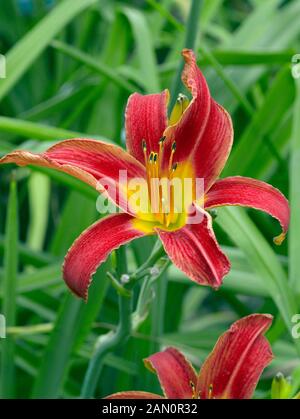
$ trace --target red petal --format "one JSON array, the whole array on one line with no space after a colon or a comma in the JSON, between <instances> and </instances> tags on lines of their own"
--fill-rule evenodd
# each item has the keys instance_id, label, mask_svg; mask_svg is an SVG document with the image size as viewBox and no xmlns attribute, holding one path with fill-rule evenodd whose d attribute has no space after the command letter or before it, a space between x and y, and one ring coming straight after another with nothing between
<instances>
[{"instance_id":1,"label":"red petal","mask_svg":"<svg viewBox=\"0 0 300 419\"><path fill-rule=\"evenodd\" d=\"M277 219L280 223L283 231L281 235L274 239L276 244L280 244L284 238L288 229L290 217L290 208L287 200L281 192L265 182L249 178L241 177L236 176L223 179L217 181L208 192L205 199L205 208L210 208L227 205L237 205L249 207L264 211Z\"/></svg>"},{"instance_id":2,"label":"red petal","mask_svg":"<svg viewBox=\"0 0 300 419\"><path fill-rule=\"evenodd\" d=\"M73 139L60 142L41 154L36 154L26 151L14 151L1 159L0 163L15 163L21 166L30 165L44 166L67 173L79 179L102 192L104 185L109 185L108 192L111 192L110 198L120 206L124 211L128 212L126 190L119 188L119 171L126 170L128 180L136 177L145 178L145 170L142 165L125 151L119 147L99 141L86 139Z\"/></svg>"},{"instance_id":3,"label":"red petal","mask_svg":"<svg viewBox=\"0 0 300 419\"><path fill-rule=\"evenodd\" d=\"M214 180L218 177L226 162L232 146L233 136L233 131L231 119L227 112L211 98L210 93L205 78L197 66L196 59L193 51L185 49L182 53L186 63L182 76L183 82L193 95L193 99L180 120L176 125L169 127L166 131L167 140L166 147L168 149L165 154L169 155L171 144L175 141L177 146L174 156L174 161L179 162L189 159L193 162L196 177L205 179L205 189L208 189Z\"/></svg>"},{"instance_id":4,"label":"red petal","mask_svg":"<svg viewBox=\"0 0 300 419\"><path fill-rule=\"evenodd\" d=\"M170 399L189 399L193 398L193 392L196 388L197 376L191 364L186 359L183 354L174 348L167 348L165 351L159 352L151 356L145 360L146 366L157 373L160 383L166 397Z\"/></svg>"},{"instance_id":5,"label":"red petal","mask_svg":"<svg viewBox=\"0 0 300 419\"><path fill-rule=\"evenodd\" d=\"M163 397L162 396L147 392L139 391L127 391L125 392L119 392L106 397L104 398L107 399L134 399L132 400L139 399L163 399Z\"/></svg>"},{"instance_id":6,"label":"red petal","mask_svg":"<svg viewBox=\"0 0 300 419\"><path fill-rule=\"evenodd\" d=\"M203 220L196 224L189 224L190 220L184 227L175 231L169 232L157 229L157 231L163 243L164 247L172 262L190 278L200 284L211 286L217 288L221 285L223 277L230 271L230 263L219 247L212 229L211 216L207 213L202 211L199 207L195 207L195 215Z\"/></svg>"},{"instance_id":7,"label":"red petal","mask_svg":"<svg viewBox=\"0 0 300 419\"><path fill-rule=\"evenodd\" d=\"M134 228L132 222L134 218L127 214L123 213L109 216L95 223L81 234L75 241L69 250L65 258L63 269L63 275L66 282L70 289L78 296L86 299L88 289L92 276L101 263L104 262L110 253L121 245L144 235L144 233Z\"/></svg>"},{"instance_id":8,"label":"red petal","mask_svg":"<svg viewBox=\"0 0 300 419\"><path fill-rule=\"evenodd\" d=\"M258 381L263 370L272 360L272 353L270 345L263 335L269 328L272 322L272 315L255 314L244 318L234 323L229 330L220 337L212 352L206 360L201 368L197 388L197 394L203 399L211 398L246 399L251 398L256 387Z\"/></svg>"},{"instance_id":9,"label":"red petal","mask_svg":"<svg viewBox=\"0 0 300 419\"><path fill-rule=\"evenodd\" d=\"M228 113L218 104L212 100L209 118L203 135L201 139L197 144L194 150L192 158L193 158L195 170L195 176L204 179L204 188L206 192L219 176L223 169L226 163L232 147L233 139L233 129L231 119Z\"/></svg>"},{"instance_id":10,"label":"red petal","mask_svg":"<svg viewBox=\"0 0 300 419\"><path fill-rule=\"evenodd\" d=\"M128 152L138 160L143 163L145 162L142 145L142 141L146 140L148 155L150 151L158 152L159 147L158 144L160 139L163 135L166 128L168 120L167 115L167 107L169 96L169 92L166 90L160 94L143 95L136 93L132 94L129 98L125 114L127 147Z\"/></svg>"}]
</instances>

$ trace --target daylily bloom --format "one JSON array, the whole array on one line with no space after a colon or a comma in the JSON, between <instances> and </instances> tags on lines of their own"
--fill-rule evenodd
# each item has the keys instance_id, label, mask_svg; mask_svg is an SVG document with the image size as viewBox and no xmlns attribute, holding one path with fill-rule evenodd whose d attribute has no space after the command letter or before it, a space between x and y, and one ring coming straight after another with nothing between
<instances>
[{"instance_id":1,"label":"daylily bloom","mask_svg":"<svg viewBox=\"0 0 300 419\"><path fill-rule=\"evenodd\" d=\"M144 360L146 367L157 374L164 396L146 392L132 391L116 393L107 397L109 399L152 399L156 398L179 399L251 399L263 370L271 361L273 357L269 343L263 335L270 328L272 321L272 315L254 314L236 321L218 340L213 350L203 364L198 375L182 353L171 347L155 354Z\"/></svg>"},{"instance_id":2,"label":"daylily bloom","mask_svg":"<svg viewBox=\"0 0 300 419\"><path fill-rule=\"evenodd\" d=\"M218 178L228 158L233 143L233 131L231 119L227 112L212 99L205 78L197 66L194 53L186 48L182 53L185 63L182 78L183 82L192 95L191 101L181 94L169 119L167 115L169 95L167 89L159 94L142 95L137 93L132 94L128 101L125 117L127 152L118 146L90 139L74 139L61 141L40 155L22 150L12 152L1 159L0 163L15 163L21 166L34 165L49 167L72 175L107 195L123 212L106 217L89 227L74 243L66 256L63 271L64 279L74 293L86 299L92 275L113 250L134 239L150 234L158 235L171 261L190 278L200 284L218 288L230 268L230 262L220 248L214 234L209 210L224 205L236 205L255 208L266 212L279 220L283 232L274 240L279 245L284 238L289 224L289 207L286 198L276 189L261 181L243 177ZM171 201L170 212L163 211L165 197L160 189L158 194L152 194L151 185L153 179L171 179L175 176L180 179L203 179L204 185L202 197L193 194L187 209L178 214ZM147 182L149 201L159 207L157 212L141 213L128 205L129 192L119 180L120 171L126 171L128 181L140 178ZM200 222L193 224L191 217L199 216ZM111 191L117 190L116 196ZM106 186L115 185L111 189Z\"/></svg>"}]
</instances>

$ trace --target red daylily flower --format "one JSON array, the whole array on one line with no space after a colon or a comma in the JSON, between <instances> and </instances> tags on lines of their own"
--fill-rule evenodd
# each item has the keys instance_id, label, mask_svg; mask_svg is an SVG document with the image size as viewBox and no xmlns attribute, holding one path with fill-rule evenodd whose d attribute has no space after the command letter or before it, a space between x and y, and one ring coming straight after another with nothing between
<instances>
[{"instance_id":1,"label":"red daylily flower","mask_svg":"<svg viewBox=\"0 0 300 419\"><path fill-rule=\"evenodd\" d=\"M271 361L273 357L270 345L264 335L271 325L273 316L260 314L254 314L236 321L218 340L213 350L203 364L198 375L192 366L176 348L168 348L151 356L144 360L146 367L157 374L165 399L248 399L252 397L260 377L264 369ZM117 393L106 397L110 399L146 399L163 398L162 396L146 392L130 391Z\"/></svg>"},{"instance_id":2,"label":"red daylily flower","mask_svg":"<svg viewBox=\"0 0 300 419\"><path fill-rule=\"evenodd\" d=\"M213 232L211 217L208 210L225 205L235 205L251 207L264 211L279 220L283 232L274 240L279 245L284 238L288 228L290 215L288 201L278 190L261 181L242 177L218 178L228 158L233 143L233 131L231 119L227 112L211 98L205 78L197 67L194 53L186 48L182 53L186 64L181 78L193 97L190 103L184 96L180 95L169 120L167 116L167 106L169 95L167 90L159 94L143 95L135 93L129 97L126 112L126 130L127 152L117 146L90 139L74 139L62 141L40 154L20 150L15 151L0 159L0 163L15 163L21 166L34 165L49 167L72 175L104 193L125 212L112 215L98 221L85 231L74 243L66 256L63 271L64 279L73 292L81 297L86 298L92 275L113 250L134 239L149 234L157 234L172 262L190 278L200 284L218 288L230 268L230 262L220 249ZM162 212L163 198L160 191L158 202L159 212L142 214L128 206L128 191L119 180L119 173L124 170L127 174L128 181L140 178L147 180L149 200L153 200L149 183L153 178L172 179L174 172L181 179L204 179L204 191L200 200L191 199L192 213L201 216L202 221L197 224L191 224L191 214L187 211L177 215L173 207L168 214ZM106 190L107 184L113 187ZM117 191L116 196L111 191Z\"/></svg>"}]
</instances>

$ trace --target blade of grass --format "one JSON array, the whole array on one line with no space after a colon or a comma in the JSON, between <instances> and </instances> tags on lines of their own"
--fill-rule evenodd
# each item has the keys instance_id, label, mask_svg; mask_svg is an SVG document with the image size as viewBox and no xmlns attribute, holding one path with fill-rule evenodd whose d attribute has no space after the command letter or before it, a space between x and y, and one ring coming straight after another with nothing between
<instances>
[{"instance_id":1,"label":"blade of grass","mask_svg":"<svg viewBox=\"0 0 300 419\"><path fill-rule=\"evenodd\" d=\"M17 249L19 256L20 260L22 263L32 265L37 267L41 267L47 265L52 262L55 258L52 256L46 253L40 252L35 252L30 249L24 244L19 242L18 245L18 249ZM1 255L4 251L5 247L5 239L4 237L0 235L0 253Z\"/></svg>"},{"instance_id":2,"label":"blade of grass","mask_svg":"<svg viewBox=\"0 0 300 419\"><path fill-rule=\"evenodd\" d=\"M55 141L63 139L74 138L91 138L91 136L81 133L67 130L33 122L23 120L19 119L0 116L0 132L11 133L22 137L29 138L33 138L37 139L41 141ZM93 136L93 138L99 139L99 136ZM109 140L105 139L105 141L110 142Z\"/></svg>"},{"instance_id":3,"label":"blade of grass","mask_svg":"<svg viewBox=\"0 0 300 419\"><path fill-rule=\"evenodd\" d=\"M154 9L159 12L159 14L165 18L174 28L181 32L185 30L183 24L178 21L169 11L166 7L155 0L146 0L147 3Z\"/></svg>"},{"instance_id":4,"label":"blade of grass","mask_svg":"<svg viewBox=\"0 0 300 419\"><path fill-rule=\"evenodd\" d=\"M298 294L300 294L300 265L299 261L300 247L299 235L300 229L300 185L299 181L300 175L300 79L296 80L296 90L297 92L294 107L294 113L293 130L290 153L290 193L291 215L291 221L289 237L289 269L290 283L293 290Z\"/></svg>"},{"instance_id":5,"label":"blade of grass","mask_svg":"<svg viewBox=\"0 0 300 419\"><path fill-rule=\"evenodd\" d=\"M119 75L117 71L110 67L105 64L98 59L92 57L76 48L64 43L60 41L51 41L51 46L57 50L85 65L88 68L106 78L112 82L117 86L123 89L128 93L132 93L137 90L137 87L129 82L121 76Z\"/></svg>"},{"instance_id":6,"label":"blade of grass","mask_svg":"<svg viewBox=\"0 0 300 419\"><path fill-rule=\"evenodd\" d=\"M6 226L6 234L4 254L4 266L3 289L3 302L2 313L5 317L7 327L15 326L16 322L16 304L18 260L18 215L17 188L15 180L11 180L7 213ZM14 358L15 354L15 343L13 337L8 337L1 342L1 358L0 381L0 390L1 398L13 398L16 390L16 382Z\"/></svg>"},{"instance_id":7,"label":"blade of grass","mask_svg":"<svg viewBox=\"0 0 300 419\"><path fill-rule=\"evenodd\" d=\"M263 139L264 136L270 135L278 129L278 122L287 111L294 98L294 87L292 82L289 68L284 68L277 76L270 89L261 108L255 113L251 122L235 147L222 174L224 177L238 174L251 176L251 165L255 165L256 157L260 152L261 147L265 145ZM285 92L283 96L281 92Z\"/></svg>"},{"instance_id":8,"label":"blade of grass","mask_svg":"<svg viewBox=\"0 0 300 419\"><path fill-rule=\"evenodd\" d=\"M186 25L186 30L184 46L185 48L196 49L196 41L199 29L199 24L200 14L202 6L202 0L192 0L192 1L188 18ZM170 107L171 109L174 105L177 97L180 91L181 85L181 75L184 65L182 61L181 61L176 73L172 86L171 92L170 103Z\"/></svg>"},{"instance_id":9,"label":"blade of grass","mask_svg":"<svg viewBox=\"0 0 300 419\"><path fill-rule=\"evenodd\" d=\"M28 185L29 191L30 220L27 243L30 248L37 251L42 250L43 245L45 238L46 232L49 213L50 187L49 177L37 172L31 174Z\"/></svg>"},{"instance_id":10,"label":"blade of grass","mask_svg":"<svg viewBox=\"0 0 300 419\"><path fill-rule=\"evenodd\" d=\"M160 91L160 84L158 75L156 59L152 39L151 32L144 14L138 10L130 7L121 7L120 10L127 18L131 26L136 45L140 68L144 82L144 86L147 93L155 93Z\"/></svg>"},{"instance_id":11,"label":"blade of grass","mask_svg":"<svg viewBox=\"0 0 300 419\"><path fill-rule=\"evenodd\" d=\"M8 77L0 82L0 101L18 81L31 65L47 46L52 39L78 14L88 7L96 3L98 0L65 0L59 4L49 13L32 29L10 50L6 57L7 65L7 71Z\"/></svg>"},{"instance_id":12,"label":"blade of grass","mask_svg":"<svg viewBox=\"0 0 300 419\"><path fill-rule=\"evenodd\" d=\"M74 297L74 296L68 293L63 304L56 320L54 329L51 335L47 346L43 354L42 362L39 371L34 387L32 395L33 398L56 398L60 394L63 380L71 353L75 335L77 331L76 326L80 309L82 302Z\"/></svg>"},{"instance_id":13,"label":"blade of grass","mask_svg":"<svg viewBox=\"0 0 300 419\"><path fill-rule=\"evenodd\" d=\"M277 306L285 322L287 328L291 334L291 318L297 311L297 305L288 283L286 275L282 267L278 261L275 253L244 210L236 207L230 208L221 208L218 214L217 222L239 248L243 250L246 256L257 273ZM299 354L300 352L300 340L293 339Z\"/></svg>"}]
</instances>

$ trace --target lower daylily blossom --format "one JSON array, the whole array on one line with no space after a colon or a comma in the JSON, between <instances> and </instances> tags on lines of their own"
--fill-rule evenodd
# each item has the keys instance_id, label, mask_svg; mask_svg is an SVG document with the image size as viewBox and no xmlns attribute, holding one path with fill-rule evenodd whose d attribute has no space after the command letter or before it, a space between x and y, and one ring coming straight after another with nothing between
<instances>
[{"instance_id":1,"label":"lower daylily blossom","mask_svg":"<svg viewBox=\"0 0 300 419\"><path fill-rule=\"evenodd\" d=\"M198 375L194 369L181 352L174 348L168 348L151 356L144 361L146 366L158 376L165 397L151 393L134 391L116 393L106 398L110 399L153 399L157 398L180 399L251 399L263 370L271 361L273 357L270 345L263 335L270 328L272 321L272 315L254 314L236 321L218 340L213 350L203 364Z\"/></svg>"},{"instance_id":2,"label":"lower daylily blossom","mask_svg":"<svg viewBox=\"0 0 300 419\"><path fill-rule=\"evenodd\" d=\"M180 94L169 119L167 113L169 94L167 90L159 94L142 95L137 93L132 94L128 101L125 118L127 151L117 146L99 141L81 138L61 141L40 155L22 150L14 151L1 159L0 163L15 163L21 166L28 165L43 166L61 171L78 178L107 196L123 211L100 220L84 231L71 247L65 259L63 275L66 282L76 295L87 299L88 286L95 271L114 249L136 238L152 234L158 235L171 261L190 278L200 284L218 288L230 268L230 262L220 248L214 234L209 210L223 205L239 205L264 211L279 220L283 232L274 240L278 244L282 243L288 228L290 215L288 201L278 190L261 181L238 176L218 179L230 153L233 140L233 129L231 119L227 112L212 99L205 78L197 66L194 53L186 48L182 53L185 63L182 78L183 82L192 95L192 101ZM120 172L125 172L129 182L139 178L146 181L146 201L157 210L140 211L136 205L128 205L133 193L120 181ZM192 180L192 193L187 203L187 196L178 198L172 187L167 194L160 185L155 191L154 180L174 181L175 177L180 180ZM202 195L197 194L196 179L203 180ZM178 211L182 199L186 204Z\"/></svg>"}]
</instances>

